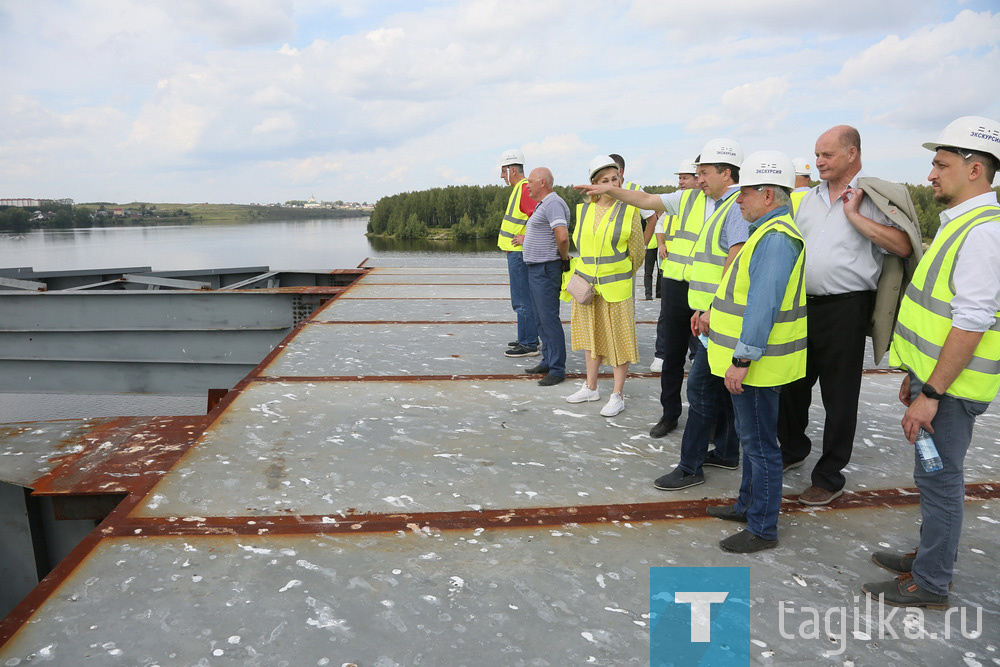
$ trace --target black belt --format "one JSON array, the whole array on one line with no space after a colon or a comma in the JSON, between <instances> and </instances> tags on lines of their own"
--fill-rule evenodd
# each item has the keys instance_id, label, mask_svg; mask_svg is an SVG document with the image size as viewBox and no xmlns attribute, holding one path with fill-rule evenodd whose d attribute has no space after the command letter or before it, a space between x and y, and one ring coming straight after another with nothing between
<instances>
[{"instance_id":1,"label":"black belt","mask_svg":"<svg viewBox=\"0 0 1000 667\"><path fill-rule=\"evenodd\" d=\"M853 298L870 297L874 295L876 291L868 290L863 290L837 294L825 295L807 295L807 303L824 304Z\"/></svg>"}]
</instances>

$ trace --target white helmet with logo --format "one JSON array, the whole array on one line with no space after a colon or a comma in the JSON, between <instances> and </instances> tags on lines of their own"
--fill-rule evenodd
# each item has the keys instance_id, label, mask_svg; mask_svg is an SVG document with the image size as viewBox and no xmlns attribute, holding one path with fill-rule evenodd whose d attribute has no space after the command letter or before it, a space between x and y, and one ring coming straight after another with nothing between
<instances>
[{"instance_id":1,"label":"white helmet with logo","mask_svg":"<svg viewBox=\"0 0 1000 667\"><path fill-rule=\"evenodd\" d=\"M692 174L697 174L697 166L694 161L695 160L687 159L686 160L682 160L678 167L677 171L674 172L675 175Z\"/></svg>"},{"instance_id":2,"label":"white helmet with logo","mask_svg":"<svg viewBox=\"0 0 1000 667\"><path fill-rule=\"evenodd\" d=\"M798 176L811 176L811 164L804 158L799 157L792 159L795 167L795 174Z\"/></svg>"},{"instance_id":3,"label":"white helmet with logo","mask_svg":"<svg viewBox=\"0 0 1000 667\"><path fill-rule=\"evenodd\" d=\"M1000 122L980 116L965 116L952 121L940 134L937 141L922 144L924 148L935 151L939 148L957 148L991 155L1000 163Z\"/></svg>"},{"instance_id":4,"label":"white helmet with logo","mask_svg":"<svg viewBox=\"0 0 1000 667\"><path fill-rule=\"evenodd\" d=\"M697 161L697 164L728 164L734 166L739 167L743 161L743 151L739 143L731 139L721 138L716 138L705 144Z\"/></svg>"},{"instance_id":5,"label":"white helmet with logo","mask_svg":"<svg viewBox=\"0 0 1000 667\"><path fill-rule=\"evenodd\" d=\"M511 149L504 152L501 157L500 166L519 165L525 165L525 160L522 151L515 149Z\"/></svg>"},{"instance_id":6,"label":"white helmet with logo","mask_svg":"<svg viewBox=\"0 0 1000 667\"><path fill-rule=\"evenodd\" d=\"M779 151L764 150L755 152L748 156L740 168L740 186L774 185L790 189L795 188L795 166L791 158Z\"/></svg>"},{"instance_id":7,"label":"white helmet with logo","mask_svg":"<svg viewBox=\"0 0 1000 667\"><path fill-rule=\"evenodd\" d=\"M613 167L618 168L618 164L609 156L605 155L598 155L591 160L589 166L589 177L591 181L596 173L607 167Z\"/></svg>"}]
</instances>

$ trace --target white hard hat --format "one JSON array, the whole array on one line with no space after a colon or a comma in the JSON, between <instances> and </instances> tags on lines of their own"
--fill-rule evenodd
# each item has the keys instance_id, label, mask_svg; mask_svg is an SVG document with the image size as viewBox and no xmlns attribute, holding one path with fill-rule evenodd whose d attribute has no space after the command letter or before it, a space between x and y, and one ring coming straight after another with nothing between
<instances>
[{"instance_id":1,"label":"white hard hat","mask_svg":"<svg viewBox=\"0 0 1000 667\"><path fill-rule=\"evenodd\" d=\"M793 163L795 168L795 174L798 176L811 176L811 172L812 168L810 163L804 158L798 157L793 159Z\"/></svg>"},{"instance_id":2,"label":"white hard hat","mask_svg":"<svg viewBox=\"0 0 1000 667\"><path fill-rule=\"evenodd\" d=\"M589 166L589 177L591 181L596 173L607 167L613 167L618 168L618 164L608 155L598 155L591 160Z\"/></svg>"},{"instance_id":3,"label":"white hard hat","mask_svg":"<svg viewBox=\"0 0 1000 667\"><path fill-rule=\"evenodd\" d=\"M940 147L965 149L991 155L1000 162L1000 122L980 116L965 116L952 121L940 134L937 141L922 144L924 148L935 151Z\"/></svg>"},{"instance_id":4,"label":"white hard hat","mask_svg":"<svg viewBox=\"0 0 1000 667\"><path fill-rule=\"evenodd\" d=\"M774 185L790 189L795 188L795 166L791 158L779 151L764 150L755 152L748 156L740 168L740 186Z\"/></svg>"},{"instance_id":5,"label":"white hard hat","mask_svg":"<svg viewBox=\"0 0 1000 667\"><path fill-rule=\"evenodd\" d=\"M688 159L681 161L676 172L675 170L674 175L693 174L697 174L697 166L694 160Z\"/></svg>"},{"instance_id":6,"label":"white hard hat","mask_svg":"<svg viewBox=\"0 0 1000 667\"><path fill-rule=\"evenodd\" d=\"M731 139L721 138L716 138L705 144L698 159L697 164L728 164L734 166L739 167L743 161L743 151L740 145L735 141Z\"/></svg>"},{"instance_id":7,"label":"white hard hat","mask_svg":"<svg viewBox=\"0 0 1000 667\"><path fill-rule=\"evenodd\" d=\"M500 166L519 165L525 165L525 160L522 151L515 149L511 149L504 152L501 157Z\"/></svg>"}]
</instances>

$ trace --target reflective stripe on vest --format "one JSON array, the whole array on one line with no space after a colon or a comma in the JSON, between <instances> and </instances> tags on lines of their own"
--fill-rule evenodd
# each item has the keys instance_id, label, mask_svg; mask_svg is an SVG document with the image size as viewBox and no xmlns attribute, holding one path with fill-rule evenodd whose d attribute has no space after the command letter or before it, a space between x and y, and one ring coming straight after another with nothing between
<instances>
[{"instance_id":1,"label":"reflective stripe on vest","mask_svg":"<svg viewBox=\"0 0 1000 667\"><path fill-rule=\"evenodd\" d=\"M720 283L728 254L719 248L719 242L726 217L740 193L737 188L723 202L705 223L693 248L693 259L689 281L688 302L691 309L703 311L708 310Z\"/></svg>"},{"instance_id":2,"label":"reflective stripe on vest","mask_svg":"<svg viewBox=\"0 0 1000 667\"><path fill-rule=\"evenodd\" d=\"M902 301L890 351L890 365L909 369L923 382L927 381L936 365L946 339L952 328L952 312L951 303L955 296L954 277L955 261L970 231L981 224L1000 224L1000 206L977 207L956 219L939 232L918 265ZM1000 311L992 327L984 333L970 361L949 387L937 390L957 398L983 402L991 402L1000 390Z\"/></svg>"},{"instance_id":3,"label":"reflective stripe on vest","mask_svg":"<svg viewBox=\"0 0 1000 667\"><path fill-rule=\"evenodd\" d=\"M766 233L782 233L802 243L802 238L790 215L786 214L767 221L751 235L724 275L712 302L708 355L712 373L718 376L724 376L729 367L742 331L750 283L750 263L757 245ZM744 381L748 386L765 387L780 386L805 376L806 365L807 326L803 251L799 254L784 293L775 322L768 337L764 353L760 360L752 362Z\"/></svg>"},{"instance_id":4,"label":"reflective stripe on vest","mask_svg":"<svg viewBox=\"0 0 1000 667\"><path fill-rule=\"evenodd\" d=\"M642 186L630 181L625 183L624 188L628 190L637 191L642 190ZM646 246L647 249L656 249L658 246L656 241L655 234L653 234ZM642 227L645 233L645 224L653 224L644 222Z\"/></svg>"},{"instance_id":5,"label":"reflective stripe on vest","mask_svg":"<svg viewBox=\"0 0 1000 667\"><path fill-rule=\"evenodd\" d=\"M524 246L515 246L512 242L513 237L517 235L524 235L526 229L525 225L529 216L523 213L520 209L521 200L523 191L523 184L528 183L525 177L515 185L509 197L507 208L503 217L497 243L500 250L522 252Z\"/></svg>"},{"instance_id":6,"label":"reflective stripe on vest","mask_svg":"<svg viewBox=\"0 0 1000 667\"><path fill-rule=\"evenodd\" d=\"M633 296L632 265L628 250L628 243L632 230L632 220L637 208L617 202L604 214L595 231L594 226L595 206L590 202L577 205L576 225L574 241L581 254L576 261L576 273L595 286L595 292L609 302L623 301Z\"/></svg>"},{"instance_id":7,"label":"reflective stripe on vest","mask_svg":"<svg viewBox=\"0 0 1000 667\"><path fill-rule=\"evenodd\" d=\"M693 261L693 252L695 245L705 221L705 206L707 198L703 191L697 188L685 190L680 202L678 217L680 221L677 231L669 237L670 243L668 256L663 263L663 276L678 281L690 280Z\"/></svg>"},{"instance_id":8,"label":"reflective stripe on vest","mask_svg":"<svg viewBox=\"0 0 1000 667\"><path fill-rule=\"evenodd\" d=\"M678 232L680 225L680 215L672 215L668 216L664 214L663 218L667 218L663 226L664 230L664 244L666 252L669 253L674 235ZM665 268L666 262L665 259L661 264L661 271Z\"/></svg>"},{"instance_id":9,"label":"reflective stripe on vest","mask_svg":"<svg viewBox=\"0 0 1000 667\"><path fill-rule=\"evenodd\" d=\"M794 217L797 213L798 208L803 198L808 192L808 190L803 190L801 191L794 191L790 193L791 209L792 216Z\"/></svg>"}]
</instances>

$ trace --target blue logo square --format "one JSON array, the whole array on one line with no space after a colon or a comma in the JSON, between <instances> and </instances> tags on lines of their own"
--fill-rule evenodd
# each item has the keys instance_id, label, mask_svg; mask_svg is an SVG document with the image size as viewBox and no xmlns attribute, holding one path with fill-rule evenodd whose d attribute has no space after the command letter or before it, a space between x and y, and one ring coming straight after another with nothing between
<instances>
[{"instance_id":1,"label":"blue logo square","mask_svg":"<svg viewBox=\"0 0 1000 667\"><path fill-rule=\"evenodd\" d=\"M750 596L750 567L652 567L650 573L650 666L655 667L678 665L687 666L699 665L707 667L744 665L749 663L752 649L750 623L753 600Z\"/></svg>"}]
</instances>

